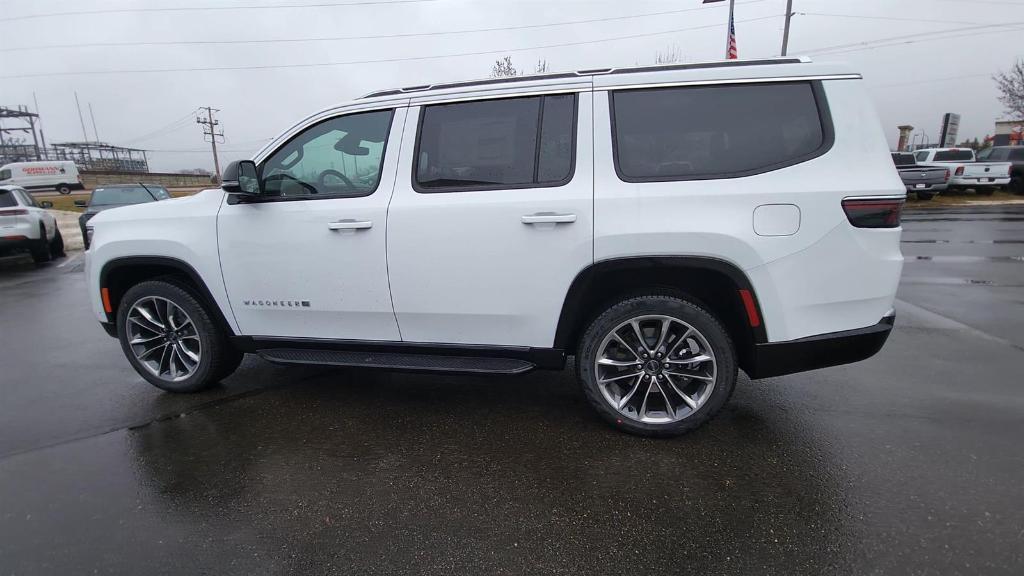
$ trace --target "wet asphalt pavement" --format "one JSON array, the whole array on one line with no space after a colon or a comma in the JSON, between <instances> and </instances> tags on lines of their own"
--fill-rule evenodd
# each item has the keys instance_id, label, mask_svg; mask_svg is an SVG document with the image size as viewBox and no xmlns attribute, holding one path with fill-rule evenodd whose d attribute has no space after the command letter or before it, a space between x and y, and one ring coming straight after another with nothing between
<instances>
[{"instance_id":1,"label":"wet asphalt pavement","mask_svg":"<svg viewBox=\"0 0 1024 576\"><path fill-rule=\"evenodd\" d=\"M162 394L138 378L88 311L80 258L40 268L7 262L0 275L0 574L137 573L192 574L310 573L821 574L1022 574L1024 565L1024 206L923 210L906 215L903 249L907 259L897 307L897 328L880 355L859 364L755 382L742 378L732 399L716 420L691 435L671 440L646 440L615 432L599 421L578 391L571 373L536 372L521 378L446 377L316 368L280 368L251 357L220 389L190 397Z\"/></svg>"}]
</instances>

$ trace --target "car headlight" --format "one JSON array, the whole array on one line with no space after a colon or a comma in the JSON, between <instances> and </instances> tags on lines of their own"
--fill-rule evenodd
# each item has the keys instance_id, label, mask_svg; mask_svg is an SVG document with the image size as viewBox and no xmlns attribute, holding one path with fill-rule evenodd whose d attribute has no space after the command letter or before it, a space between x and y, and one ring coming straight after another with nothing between
<instances>
[{"instance_id":1,"label":"car headlight","mask_svg":"<svg viewBox=\"0 0 1024 576\"><path fill-rule=\"evenodd\" d=\"M86 241L91 247L93 237L94 229L92 226L86 226L85 231L86 229Z\"/></svg>"}]
</instances>

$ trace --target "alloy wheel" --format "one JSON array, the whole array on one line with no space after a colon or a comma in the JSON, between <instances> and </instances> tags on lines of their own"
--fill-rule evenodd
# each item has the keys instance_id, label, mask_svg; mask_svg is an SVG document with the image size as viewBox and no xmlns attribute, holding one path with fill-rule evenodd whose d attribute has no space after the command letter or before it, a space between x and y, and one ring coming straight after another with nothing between
<instances>
[{"instance_id":1,"label":"alloy wheel","mask_svg":"<svg viewBox=\"0 0 1024 576\"><path fill-rule=\"evenodd\" d=\"M170 300L155 295L138 299L128 312L125 328L129 345L137 361L152 374L160 379L175 382L187 379L195 373L199 366L202 353L201 341L195 324L185 310Z\"/></svg>"},{"instance_id":2,"label":"alloy wheel","mask_svg":"<svg viewBox=\"0 0 1024 576\"><path fill-rule=\"evenodd\" d=\"M663 315L645 315L632 318L620 324L608 333L599 346L595 362L594 371L598 386L605 400L622 416L645 423L660 424L677 422L694 414L708 401L715 386L717 375L717 364L714 350L701 332L683 320Z\"/></svg>"}]
</instances>

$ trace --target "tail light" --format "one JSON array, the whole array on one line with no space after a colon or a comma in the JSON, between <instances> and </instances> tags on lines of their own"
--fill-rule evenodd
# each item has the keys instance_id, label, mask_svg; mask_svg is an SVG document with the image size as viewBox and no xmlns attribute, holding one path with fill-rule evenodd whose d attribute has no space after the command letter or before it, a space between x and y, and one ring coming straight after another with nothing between
<instances>
[{"instance_id":1,"label":"tail light","mask_svg":"<svg viewBox=\"0 0 1024 576\"><path fill-rule=\"evenodd\" d=\"M0 210L0 216L11 216L28 215L28 210L24 209L14 209L12 210Z\"/></svg>"},{"instance_id":2,"label":"tail light","mask_svg":"<svg viewBox=\"0 0 1024 576\"><path fill-rule=\"evenodd\" d=\"M903 198L852 198L842 200L842 207L850 223L854 226L860 228L895 228L900 226L901 213L905 202Z\"/></svg>"},{"instance_id":3,"label":"tail light","mask_svg":"<svg viewBox=\"0 0 1024 576\"><path fill-rule=\"evenodd\" d=\"M955 175L960 176L964 175L964 166L958 166L955 171Z\"/></svg>"},{"instance_id":4,"label":"tail light","mask_svg":"<svg viewBox=\"0 0 1024 576\"><path fill-rule=\"evenodd\" d=\"M1012 175L1013 164L1012 166L1012 164L1007 167L1007 175Z\"/></svg>"},{"instance_id":5,"label":"tail light","mask_svg":"<svg viewBox=\"0 0 1024 576\"><path fill-rule=\"evenodd\" d=\"M950 177L950 171L951 170L947 169L945 171L945 177L944 179L947 183Z\"/></svg>"}]
</instances>

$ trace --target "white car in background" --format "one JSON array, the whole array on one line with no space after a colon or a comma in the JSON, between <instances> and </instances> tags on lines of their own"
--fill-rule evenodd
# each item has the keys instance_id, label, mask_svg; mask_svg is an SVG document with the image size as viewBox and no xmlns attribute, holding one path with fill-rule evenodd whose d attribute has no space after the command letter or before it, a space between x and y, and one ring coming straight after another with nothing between
<instances>
[{"instance_id":1,"label":"white car in background","mask_svg":"<svg viewBox=\"0 0 1024 576\"><path fill-rule=\"evenodd\" d=\"M48 202L37 203L30 193L20 187L0 186L0 253L24 250L29 252L36 263L42 263L64 255L64 244L54 216L45 209L53 206Z\"/></svg>"}]
</instances>

